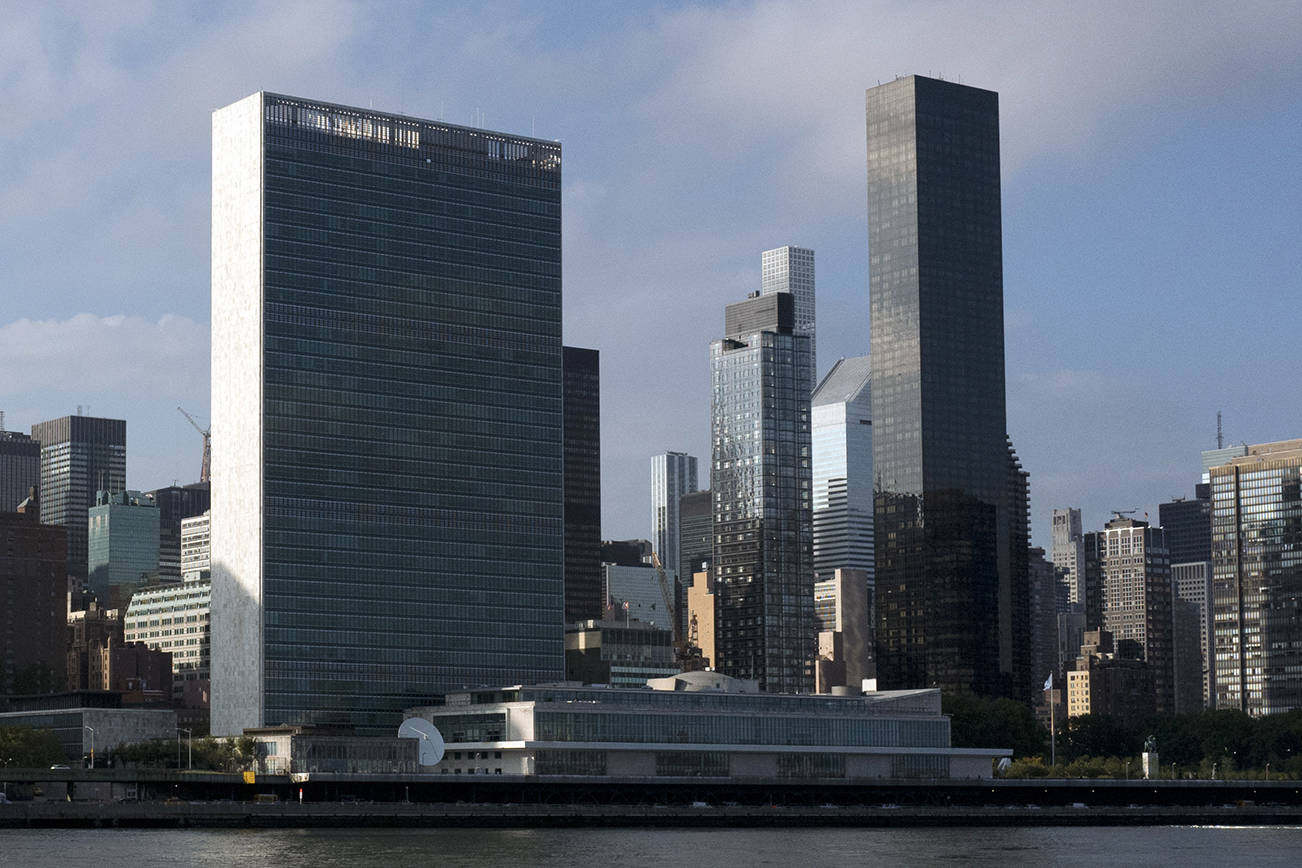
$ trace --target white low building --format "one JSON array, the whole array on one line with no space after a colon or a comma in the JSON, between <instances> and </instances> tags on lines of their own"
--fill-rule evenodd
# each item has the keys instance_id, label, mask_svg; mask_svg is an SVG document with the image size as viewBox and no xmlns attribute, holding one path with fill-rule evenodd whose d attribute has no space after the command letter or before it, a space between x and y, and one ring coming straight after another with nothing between
<instances>
[{"instance_id":1,"label":"white low building","mask_svg":"<svg viewBox=\"0 0 1302 868\"><path fill-rule=\"evenodd\" d=\"M610 688L566 683L450 693L442 705L412 708L406 714L433 722L446 744L445 755L432 771L445 774L475 774L754 779L938 779L991 777L993 761L1012 754L1009 749L957 749L950 747L950 720L941 713L940 691L933 689L880 692L854 696L760 694L753 683L710 672L697 672L650 680L648 688Z\"/></svg>"}]
</instances>

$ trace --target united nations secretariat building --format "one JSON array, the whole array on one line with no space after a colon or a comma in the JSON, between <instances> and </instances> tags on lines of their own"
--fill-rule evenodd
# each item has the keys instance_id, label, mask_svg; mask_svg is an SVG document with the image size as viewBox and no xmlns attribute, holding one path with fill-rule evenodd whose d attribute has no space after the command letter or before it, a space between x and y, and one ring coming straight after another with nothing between
<instances>
[{"instance_id":1,"label":"united nations secretariat building","mask_svg":"<svg viewBox=\"0 0 1302 868\"><path fill-rule=\"evenodd\" d=\"M440 763L423 771L450 774L611 777L758 778L821 779L968 779L992 777L993 762L1012 753L1006 749L957 749L950 747L950 720L942 714L939 689L889 691L853 696L764 694L754 684L712 672L694 672L648 681L648 688L616 688L563 684L509 687L497 690L450 693L443 704L409 709L406 716L424 718L435 725L447 745Z\"/></svg>"}]
</instances>

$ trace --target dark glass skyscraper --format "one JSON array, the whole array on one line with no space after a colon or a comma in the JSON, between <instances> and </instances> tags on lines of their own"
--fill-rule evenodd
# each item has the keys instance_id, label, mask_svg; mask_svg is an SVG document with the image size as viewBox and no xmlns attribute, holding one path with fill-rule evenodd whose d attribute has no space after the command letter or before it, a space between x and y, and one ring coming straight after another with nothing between
<instances>
[{"instance_id":1,"label":"dark glass skyscraper","mask_svg":"<svg viewBox=\"0 0 1302 868\"><path fill-rule=\"evenodd\" d=\"M873 445L879 682L883 688L939 687L948 691L1011 695L1028 694L1025 635L1016 592L1012 524L1025 519L1008 508L1009 460L1006 443L998 97L992 92L910 75L866 92L867 126Z\"/></svg>"},{"instance_id":2,"label":"dark glass skyscraper","mask_svg":"<svg viewBox=\"0 0 1302 868\"><path fill-rule=\"evenodd\" d=\"M12 512L28 497L30 488L40 483L40 442L19 432L3 430L3 414L0 412L0 512Z\"/></svg>"},{"instance_id":3,"label":"dark glass skyscraper","mask_svg":"<svg viewBox=\"0 0 1302 868\"><path fill-rule=\"evenodd\" d=\"M198 482L182 486L173 485L149 492L159 509L159 527L160 533L158 574L161 582L180 582L182 578L181 561L181 520L201 515L210 509L210 491L208 482Z\"/></svg>"},{"instance_id":4,"label":"dark glass skyscraper","mask_svg":"<svg viewBox=\"0 0 1302 868\"><path fill-rule=\"evenodd\" d=\"M31 436L41 443L40 487L39 491L41 523L67 527L67 555L70 592L85 588L88 571L88 526L89 510L95 503L97 491L120 492L126 488L126 421L77 415L34 424Z\"/></svg>"},{"instance_id":5,"label":"dark glass skyscraper","mask_svg":"<svg viewBox=\"0 0 1302 868\"><path fill-rule=\"evenodd\" d=\"M561 332L561 149L559 144L260 92L214 113L213 120L213 254L212 730L219 735L266 723L353 725L363 732L392 732L406 706L466 685L544 682L564 677L563 378Z\"/></svg>"},{"instance_id":6,"label":"dark glass skyscraper","mask_svg":"<svg viewBox=\"0 0 1302 868\"><path fill-rule=\"evenodd\" d=\"M565 528L565 620L567 624L602 617L600 457L600 358L597 350L565 346L563 350L564 372L564 506Z\"/></svg>"},{"instance_id":7,"label":"dark glass skyscraper","mask_svg":"<svg viewBox=\"0 0 1302 868\"><path fill-rule=\"evenodd\" d=\"M1164 530L1172 564L1178 564L1209 561L1211 557L1211 497L1209 484L1200 483L1195 485L1195 496L1192 500L1177 498L1170 502L1159 504L1159 523Z\"/></svg>"},{"instance_id":8,"label":"dark glass skyscraper","mask_svg":"<svg viewBox=\"0 0 1302 868\"><path fill-rule=\"evenodd\" d=\"M810 337L794 333L794 307L791 293L774 293L727 306L725 338L711 345L712 395L712 443L711 492L714 502L715 669L731 676L759 680L762 689L773 692L810 692L813 688L812 664L815 654L811 508Z\"/></svg>"}]
</instances>

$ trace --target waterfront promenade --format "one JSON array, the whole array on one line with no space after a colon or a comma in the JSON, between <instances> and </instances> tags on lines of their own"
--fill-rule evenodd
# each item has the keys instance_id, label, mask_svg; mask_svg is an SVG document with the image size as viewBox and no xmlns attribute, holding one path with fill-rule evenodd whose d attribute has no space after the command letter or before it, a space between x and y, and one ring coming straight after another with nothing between
<instances>
[{"instance_id":1,"label":"waterfront promenade","mask_svg":"<svg viewBox=\"0 0 1302 868\"><path fill-rule=\"evenodd\" d=\"M147 769L6 770L0 772L9 801L0 805L0 828L79 827L392 827L715 826L792 826L1225 825L1302 825L1302 781L1216 781L1079 779L961 780L859 780L636 778L312 774L288 775L223 774Z\"/></svg>"},{"instance_id":2,"label":"waterfront promenade","mask_svg":"<svg viewBox=\"0 0 1302 868\"><path fill-rule=\"evenodd\" d=\"M673 827L854 827L953 826L986 827L1033 826L1302 825L1302 806L1239 804L1200 806L1077 806L989 805L983 806L817 805L671 805L368 803L333 803L171 802L109 803L40 801L0 805L0 828L424 828Z\"/></svg>"}]
</instances>

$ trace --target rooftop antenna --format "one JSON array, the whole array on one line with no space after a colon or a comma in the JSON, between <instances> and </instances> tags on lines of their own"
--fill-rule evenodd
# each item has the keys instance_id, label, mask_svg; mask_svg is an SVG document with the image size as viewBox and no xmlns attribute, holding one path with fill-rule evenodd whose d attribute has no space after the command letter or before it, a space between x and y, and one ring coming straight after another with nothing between
<instances>
[{"instance_id":1,"label":"rooftop antenna","mask_svg":"<svg viewBox=\"0 0 1302 868\"><path fill-rule=\"evenodd\" d=\"M1221 411L1217 411L1217 449L1223 449L1224 445L1222 425L1222 415Z\"/></svg>"},{"instance_id":2,"label":"rooftop antenna","mask_svg":"<svg viewBox=\"0 0 1302 868\"><path fill-rule=\"evenodd\" d=\"M0 432L5 431L4 418L4 411L0 410Z\"/></svg>"}]
</instances>

